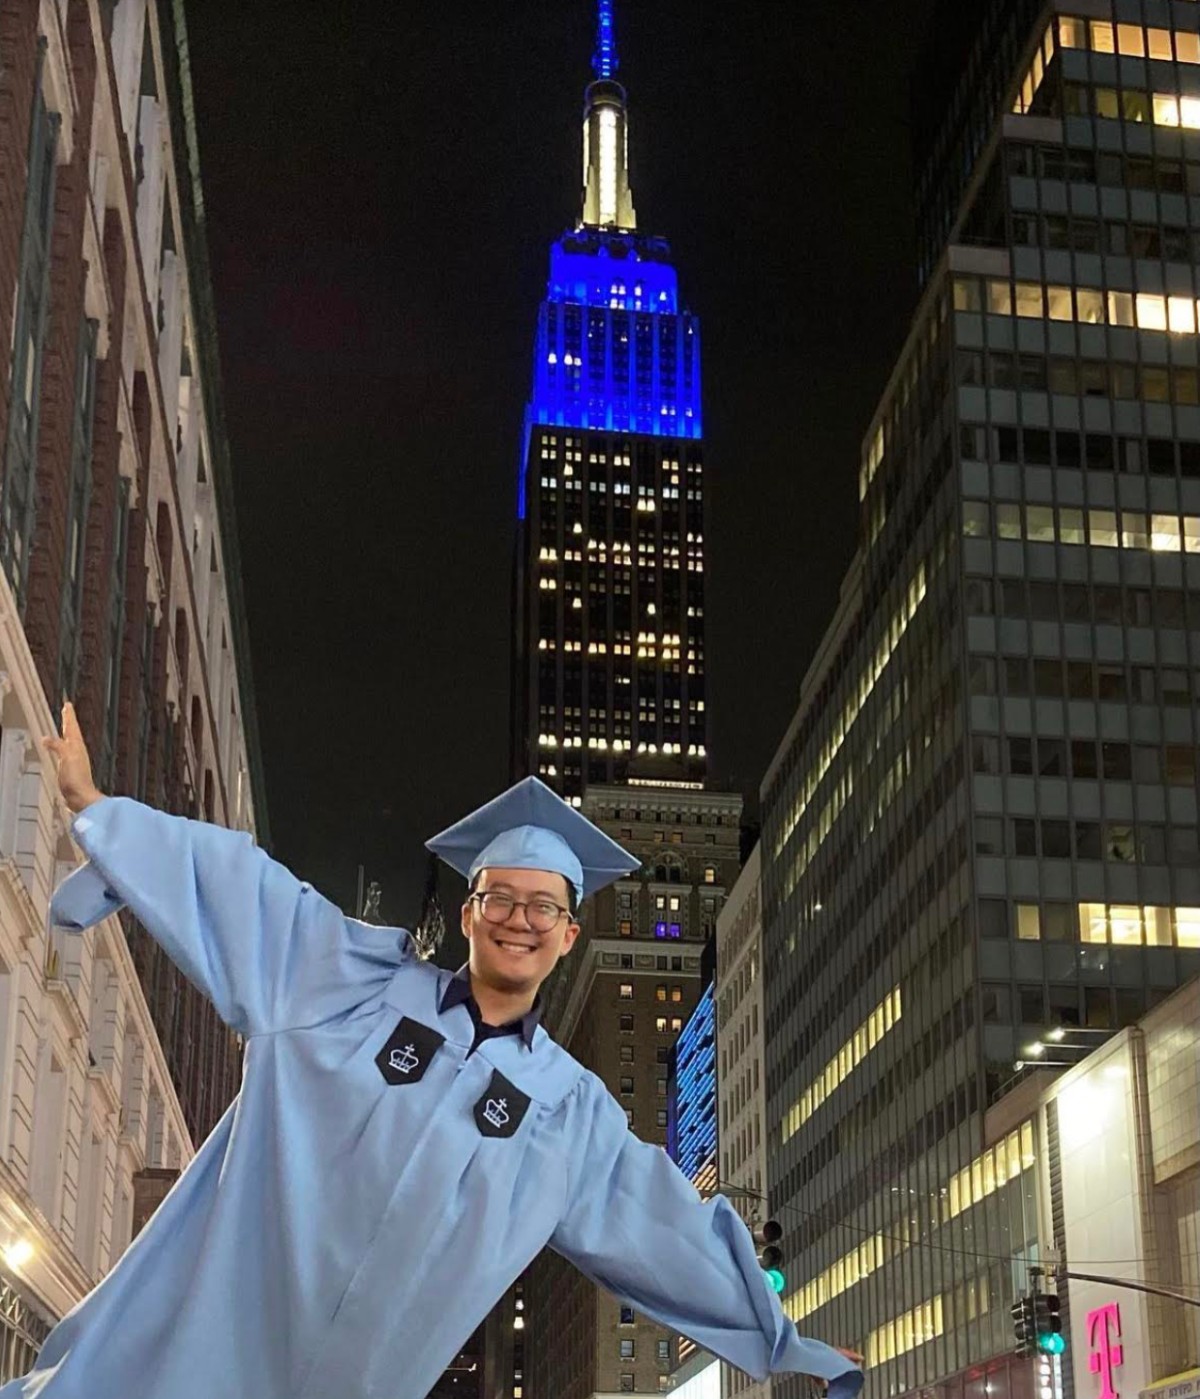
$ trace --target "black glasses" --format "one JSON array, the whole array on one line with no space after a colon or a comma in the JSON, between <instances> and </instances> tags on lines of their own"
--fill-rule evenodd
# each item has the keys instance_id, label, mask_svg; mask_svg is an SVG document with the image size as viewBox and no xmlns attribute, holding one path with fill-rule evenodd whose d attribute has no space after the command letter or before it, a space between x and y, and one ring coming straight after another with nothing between
<instances>
[{"instance_id":1,"label":"black glasses","mask_svg":"<svg viewBox=\"0 0 1200 1399\"><path fill-rule=\"evenodd\" d=\"M550 932L564 916L569 916L569 910L546 898L537 898L526 901L517 900L512 894L498 891L470 894L469 899L478 903L485 920L495 925L501 925L507 922L518 907L524 910L526 920L533 931L544 933Z\"/></svg>"}]
</instances>

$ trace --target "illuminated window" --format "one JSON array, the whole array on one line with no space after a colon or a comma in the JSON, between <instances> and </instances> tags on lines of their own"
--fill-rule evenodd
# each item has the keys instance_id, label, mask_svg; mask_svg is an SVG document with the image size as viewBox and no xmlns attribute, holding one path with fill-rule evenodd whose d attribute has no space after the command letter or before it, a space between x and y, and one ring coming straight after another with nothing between
<instances>
[{"instance_id":1,"label":"illuminated window","mask_svg":"<svg viewBox=\"0 0 1200 1399\"><path fill-rule=\"evenodd\" d=\"M1131 327L1135 325L1133 302L1133 297L1131 293L1110 291L1108 295L1108 316L1110 324Z\"/></svg>"},{"instance_id":2,"label":"illuminated window","mask_svg":"<svg viewBox=\"0 0 1200 1399\"><path fill-rule=\"evenodd\" d=\"M656 1017L655 1025L657 1033L666 1033L668 1029L668 1022L666 1017Z\"/></svg>"},{"instance_id":3,"label":"illuminated window","mask_svg":"<svg viewBox=\"0 0 1200 1399\"><path fill-rule=\"evenodd\" d=\"M953 284L954 306L955 311L979 312L981 308L980 288L978 278L956 278Z\"/></svg>"},{"instance_id":4,"label":"illuminated window","mask_svg":"<svg viewBox=\"0 0 1200 1399\"><path fill-rule=\"evenodd\" d=\"M1176 945L1181 948L1200 948L1200 907L1177 907L1175 911L1175 937Z\"/></svg>"},{"instance_id":5,"label":"illuminated window","mask_svg":"<svg viewBox=\"0 0 1200 1399\"><path fill-rule=\"evenodd\" d=\"M1123 511L1121 517L1121 547L1145 549L1149 548L1150 541L1147 517L1137 512Z\"/></svg>"},{"instance_id":6,"label":"illuminated window","mask_svg":"<svg viewBox=\"0 0 1200 1399\"><path fill-rule=\"evenodd\" d=\"M1139 906L1112 905L1109 911L1109 927L1111 940L1114 944L1129 945L1142 945L1142 912Z\"/></svg>"},{"instance_id":7,"label":"illuminated window","mask_svg":"<svg viewBox=\"0 0 1200 1399\"><path fill-rule=\"evenodd\" d=\"M1175 42L1176 60L1182 63L1200 64L1200 34L1190 32L1178 31L1175 34Z\"/></svg>"},{"instance_id":8,"label":"illuminated window","mask_svg":"<svg viewBox=\"0 0 1200 1399\"><path fill-rule=\"evenodd\" d=\"M1081 940L1088 943L1111 943L1115 945L1134 946L1144 944L1152 946L1171 946L1173 930L1175 945L1182 947L1200 947L1200 909L1180 907L1174 909L1158 906L1086 904L1079 905Z\"/></svg>"},{"instance_id":9,"label":"illuminated window","mask_svg":"<svg viewBox=\"0 0 1200 1399\"><path fill-rule=\"evenodd\" d=\"M1080 940L1087 943L1108 943L1107 911L1105 904L1083 903L1080 906Z\"/></svg>"},{"instance_id":10,"label":"illuminated window","mask_svg":"<svg viewBox=\"0 0 1200 1399\"><path fill-rule=\"evenodd\" d=\"M634 989L632 983L621 983L619 991L619 999L633 999L634 993Z\"/></svg>"},{"instance_id":11,"label":"illuminated window","mask_svg":"<svg viewBox=\"0 0 1200 1399\"><path fill-rule=\"evenodd\" d=\"M1074 317L1072 290L1069 286L1046 286L1047 315L1049 319L1059 321L1071 321ZM1018 315L1041 316L1040 303L1035 309L1021 310L1021 299L1023 290L1028 291L1031 298L1030 304L1033 305L1032 291L1036 289L1029 284L1018 284Z\"/></svg>"},{"instance_id":12,"label":"illuminated window","mask_svg":"<svg viewBox=\"0 0 1200 1399\"><path fill-rule=\"evenodd\" d=\"M1086 540L1083 511L1075 508L1062 508L1059 512L1059 538L1061 542L1072 544L1084 544Z\"/></svg>"},{"instance_id":13,"label":"illuminated window","mask_svg":"<svg viewBox=\"0 0 1200 1399\"><path fill-rule=\"evenodd\" d=\"M1116 38L1108 21L1104 20L1093 20L1088 26L1091 36L1091 47L1098 53L1116 53Z\"/></svg>"},{"instance_id":14,"label":"illuminated window","mask_svg":"<svg viewBox=\"0 0 1200 1399\"><path fill-rule=\"evenodd\" d=\"M1138 293L1135 298L1137 324L1140 329L1163 330L1167 329L1167 320L1166 299L1162 296L1146 293Z\"/></svg>"},{"instance_id":15,"label":"illuminated window","mask_svg":"<svg viewBox=\"0 0 1200 1399\"><path fill-rule=\"evenodd\" d=\"M896 986L882 1001L838 1051L787 1112L782 1125L782 1140L786 1143L822 1103L857 1066L866 1055L900 1019L902 1012L900 988Z\"/></svg>"},{"instance_id":16,"label":"illuminated window","mask_svg":"<svg viewBox=\"0 0 1200 1399\"><path fill-rule=\"evenodd\" d=\"M1172 332L1194 334L1196 330L1196 303L1191 297L1171 296L1168 300L1168 327Z\"/></svg>"},{"instance_id":17,"label":"illuminated window","mask_svg":"<svg viewBox=\"0 0 1200 1399\"><path fill-rule=\"evenodd\" d=\"M1095 289L1077 288L1075 294L1077 309L1077 318L1081 323L1100 324L1104 322L1104 304L1103 293Z\"/></svg>"},{"instance_id":18,"label":"illuminated window","mask_svg":"<svg viewBox=\"0 0 1200 1399\"><path fill-rule=\"evenodd\" d=\"M1026 508L1026 536L1030 541L1045 542L1053 542L1055 538L1054 512L1052 507L1031 505Z\"/></svg>"},{"instance_id":19,"label":"illuminated window","mask_svg":"<svg viewBox=\"0 0 1200 1399\"><path fill-rule=\"evenodd\" d=\"M1156 125L1171 127L1178 127L1180 123L1180 111L1178 99L1172 95L1164 94L1154 94L1153 99L1153 120Z\"/></svg>"},{"instance_id":20,"label":"illuminated window","mask_svg":"<svg viewBox=\"0 0 1200 1399\"><path fill-rule=\"evenodd\" d=\"M1067 17L1059 17L1059 45L1064 48L1087 48L1086 21L1077 18Z\"/></svg>"},{"instance_id":21,"label":"illuminated window","mask_svg":"<svg viewBox=\"0 0 1200 1399\"><path fill-rule=\"evenodd\" d=\"M1040 924L1040 910L1038 905L1021 904L1017 906L1017 931L1019 940L1039 940L1041 935Z\"/></svg>"},{"instance_id":22,"label":"illuminated window","mask_svg":"<svg viewBox=\"0 0 1200 1399\"><path fill-rule=\"evenodd\" d=\"M1155 514L1151 516L1150 548L1156 551L1175 552L1180 551L1182 543L1179 517L1172 515Z\"/></svg>"},{"instance_id":23,"label":"illuminated window","mask_svg":"<svg viewBox=\"0 0 1200 1399\"><path fill-rule=\"evenodd\" d=\"M1010 284L1006 281L989 281L987 285L988 297L988 311L993 314L1004 315L1012 315L1012 293Z\"/></svg>"},{"instance_id":24,"label":"illuminated window","mask_svg":"<svg viewBox=\"0 0 1200 1399\"><path fill-rule=\"evenodd\" d=\"M1167 907L1148 906L1143 909L1146 944L1152 946L1170 946L1172 942L1171 918L1172 910Z\"/></svg>"},{"instance_id":25,"label":"illuminated window","mask_svg":"<svg viewBox=\"0 0 1200 1399\"><path fill-rule=\"evenodd\" d=\"M1021 508L1018 504L1002 503L995 506L996 532L1001 539L1018 539L1022 538L1021 515Z\"/></svg>"},{"instance_id":26,"label":"illuminated window","mask_svg":"<svg viewBox=\"0 0 1200 1399\"><path fill-rule=\"evenodd\" d=\"M1094 546L1114 548L1118 546L1118 535L1115 511L1089 510L1088 515L1090 543Z\"/></svg>"},{"instance_id":27,"label":"illuminated window","mask_svg":"<svg viewBox=\"0 0 1200 1399\"><path fill-rule=\"evenodd\" d=\"M1170 61L1173 57L1171 37L1171 31L1159 28L1148 28L1146 32L1148 56L1153 59L1165 61Z\"/></svg>"},{"instance_id":28,"label":"illuminated window","mask_svg":"<svg viewBox=\"0 0 1200 1399\"><path fill-rule=\"evenodd\" d=\"M944 1319L943 1298L939 1295L873 1331L868 1338L865 1346L867 1366L875 1366L895 1358L925 1344L944 1333Z\"/></svg>"},{"instance_id":29,"label":"illuminated window","mask_svg":"<svg viewBox=\"0 0 1200 1399\"><path fill-rule=\"evenodd\" d=\"M1117 49L1119 53L1123 55L1145 57L1145 42L1142 26L1120 22L1116 27Z\"/></svg>"},{"instance_id":30,"label":"illuminated window","mask_svg":"<svg viewBox=\"0 0 1200 1399\"><path fill-rule=\"evenodd\" d=\"M1040 318L1044 315L1043 304L1043 287L1036 283L1019 282L1015 284L1014 295L1015 314L1019 317Z\"/></svg>"}]
</instances>

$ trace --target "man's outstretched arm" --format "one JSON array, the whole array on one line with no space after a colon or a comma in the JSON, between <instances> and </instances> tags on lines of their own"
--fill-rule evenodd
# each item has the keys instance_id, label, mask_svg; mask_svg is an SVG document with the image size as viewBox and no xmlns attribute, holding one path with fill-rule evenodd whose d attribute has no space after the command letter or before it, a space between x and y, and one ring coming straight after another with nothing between
<instances>
[{"instance_id":1,"label":"man's outstretched arm","mask_svg":"<svg viewBox=\"0 0 1200 1399\"><path fill-rule=\"evenodd\" d=\"M72 705L63 707L63 736L46 739L45 746L57 759L60 791L75 816L73 833L91 861L62 884L52 903L51 918L61 926L79 929L126 904L184 973L211 999L224 1020L245 1035L315 1023L353 1004L356 989L390 976L408 950L395 931L347 923L340 911L258 848L248 834L159 812L130 799L106 797L94 785L88 753Z\"/></svg>"},{"instance_id":2,"label":"man's outstretched arm","mask_svg":"<svg viewBox=\"0 0 1200 1399\"><path fill-rule=\"evenodd\" d=\"M832 1399L851 1399L862 1386L862 1372L850 1355L821 1342L800 1337L784 1314L758 1263L756 1250L746 1226L723 1195L705 1202L661 1148L642 1143L628 1128L623 1110L597 1080L590 1080L591 1124L577 1135L567 1210L549 1243L590 1278L663 1324L677 1330L758 1380L771 1373L802 1372L829 1381Z\"/></svg>"}]
</instances>

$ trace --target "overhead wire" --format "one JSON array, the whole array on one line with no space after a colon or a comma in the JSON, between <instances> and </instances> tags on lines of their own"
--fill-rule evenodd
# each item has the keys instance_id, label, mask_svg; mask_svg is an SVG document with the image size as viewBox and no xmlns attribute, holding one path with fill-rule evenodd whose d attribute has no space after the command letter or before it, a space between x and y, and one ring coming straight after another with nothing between
<instances>
[{"instance_id":1,"label":"overhead wire","mask_svg":"<svg viewBox=\"0 0 1200 1399\"><path fill-rule=\"evenodd\" d=\"M796 1214L824 1224L830 1229L841 1229L873 1239L877 1238L896 1244L902 1248L919 1248L973 1259L1010 1264L1021 1262L1020 1258L1013 1254L1001 1254L940 1244L930 1240L910 1240L842 1220L830 1220L818 1212L785 1202L777 1211ZM1064 1267L1075 1268L1135 1265L1144 1266L1151 1260L1142 1257L1118 1259L1071 1259ZM767 1204L769 1198L760 1192L752 1191L725 1181L718 1180L717 1189L736 1192ZM1183 1252L1179 1256L1181 1261L1200 1258L1200 1250ZM1171 1286L1194 1287L1200 1295L1200 1286L1171 1281Z\"/></svg>"}]
</instances>

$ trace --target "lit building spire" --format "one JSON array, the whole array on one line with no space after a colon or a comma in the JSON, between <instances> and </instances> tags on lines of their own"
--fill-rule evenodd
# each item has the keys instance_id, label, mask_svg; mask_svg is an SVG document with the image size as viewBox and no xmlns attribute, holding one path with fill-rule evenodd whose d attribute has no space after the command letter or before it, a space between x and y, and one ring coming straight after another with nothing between
<instances>
[{"instance_id":1,"label":"lit building spire","mask_svg":"<svg viewBox=\"0 0 1200 1399\"><path fill-rule=\"evenodd\" d=\"M586 226L631 230L636 229L636 218L629 186L626 98L625 89L613 78L618 66L612 0L597 0L598 8L596 48L592 60L594 79L585 93L584 130L584 182L582 224Z\"/></svg>"},{"instance_id":2,"label":"lit building spire","mask_svg":"<svg viewBox=\"0 0 1200 1399\"><path fill-rule=\"evenodd\" d=\"M613 0L598 0L597 33L596 49L593 55L592 64L593 73L596 79L608 79L613 77L619 65L616 49L615 32L613 13Z\"/></svg>"}]
</instances>

